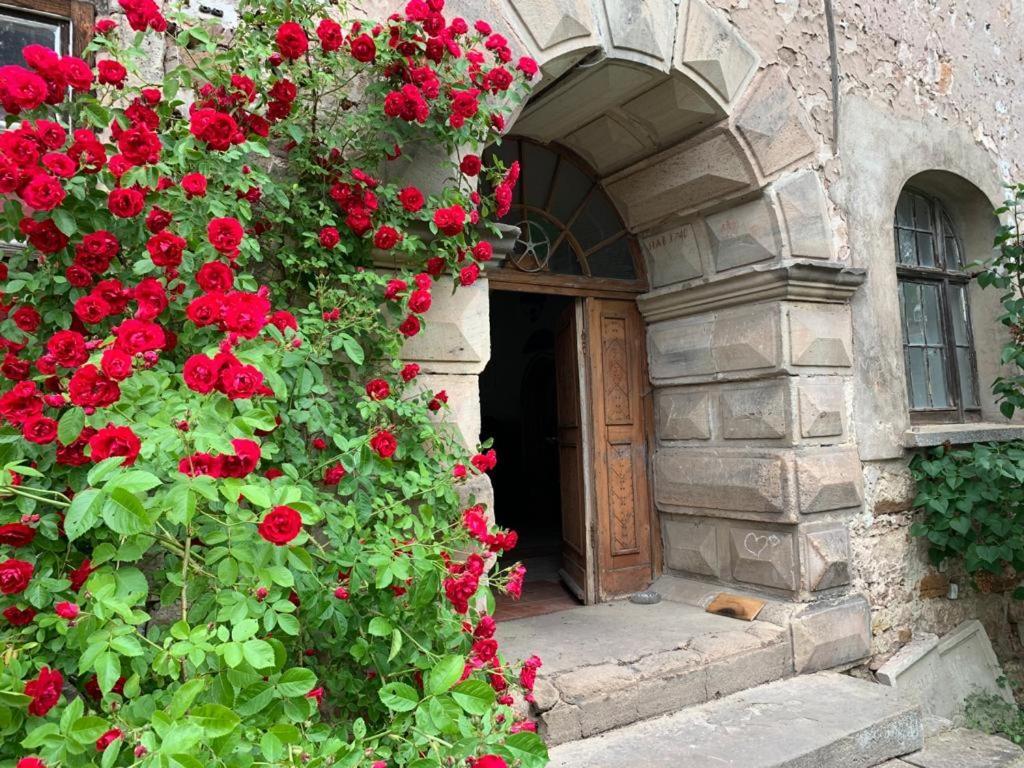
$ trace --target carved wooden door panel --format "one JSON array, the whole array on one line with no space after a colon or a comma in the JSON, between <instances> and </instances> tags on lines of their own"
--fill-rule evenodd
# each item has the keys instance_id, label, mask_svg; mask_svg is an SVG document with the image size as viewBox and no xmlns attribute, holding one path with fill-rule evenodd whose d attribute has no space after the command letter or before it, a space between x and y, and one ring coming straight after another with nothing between
<instances>
[{"instance_id":1,"label":"carved wooden door panel","mask_svg":"<svg viewBox=\"0 0 1024 768\"><path fill-rule=\"evenodd\" d=\"M631 593L646 588L653 578L650 494L648 485L645 401L646 374L644 351L644 326L634 301L587 298L586 302L588 359L593 430L594 518L596 523L597 591L600 599Z\"/></svg>"},{"instance_id":2,"label":"carved wooden door panel","mask_svg":"<svg viewBox=\"0 0 1024 768\"><path fill-rule=\"evenodd\" d=\"M578 348L578 330L576 318L576 305L574 301L566 307L559 321L555 342L557 417L562 528L562 578L581 600L586 601L592 592L588 585L590 570L587 566L587 532L583 468L584 454Z\"/></svg>"}]
</instances>

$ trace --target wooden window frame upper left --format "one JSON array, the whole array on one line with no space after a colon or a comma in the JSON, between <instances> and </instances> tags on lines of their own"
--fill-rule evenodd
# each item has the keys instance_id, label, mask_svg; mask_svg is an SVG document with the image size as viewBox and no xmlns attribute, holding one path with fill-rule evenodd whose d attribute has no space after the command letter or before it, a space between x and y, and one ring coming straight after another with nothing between
<instances>
[{"instance_id":1,"label":"wooden window frame upper left","mask_svg":"<svg viewBox=\"0 0 1024 768\"><path fill-rule=\"evenodd\" d=\"M95 8L91 3L74 0L0 0L0 8L68 20L71 30L71 55L81 56L94 34Z\"/></svg>"}]
</instances>

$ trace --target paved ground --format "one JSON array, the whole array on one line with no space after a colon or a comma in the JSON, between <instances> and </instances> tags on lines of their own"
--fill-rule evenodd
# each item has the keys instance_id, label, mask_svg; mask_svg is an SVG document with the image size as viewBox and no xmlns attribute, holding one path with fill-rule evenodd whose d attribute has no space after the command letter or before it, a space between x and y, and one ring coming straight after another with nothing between
<instances>
[{"instance_id":1,"label":"paved ground","mask_svg":"<svg viewBox=\"0 0 1024 768\"><path fill-rule=\"evenodd\" d=\"M1004 739L965 729L955 729L927 738L922 750L884 764L881 768L1024 768L1024 750Z\"/></svg>"}]
</instances>

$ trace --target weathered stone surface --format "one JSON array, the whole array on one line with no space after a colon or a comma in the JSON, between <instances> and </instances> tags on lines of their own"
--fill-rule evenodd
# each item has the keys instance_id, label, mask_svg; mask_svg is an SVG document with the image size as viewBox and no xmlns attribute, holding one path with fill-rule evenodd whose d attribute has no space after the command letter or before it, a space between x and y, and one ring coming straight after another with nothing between
<instances>
[{"instance_id":1,"label":"weathered stone surface","mask_svg":"<svg viewBox=\"0 0 1024 768\"><path fill-rule=\"evenodd\" d=\"M800 674L833 668L859 661L867 657L871 651L870 607L863 597L857 596L830 603L822 603L809 607L791 622L795 670Z\"/></svg>"},{"instance_id":2,"label":"weathered stone surface","mask_svg":"<svg viewBox=\"0 0 1024 768\"><path fill-rule=\"evenodd\" d=\"M688 67L705 80L719 95L724 101L731 101L757 65L757 57L728 22L701 0L680 3L680 30L678 49L676 56L677 65Z\"/></svg>"},{"instance_id":3,"label":"weathered stone surface","mask_svg":"<svg viewBox=\"0 0 1024 768\"><path fill-rule=\"evenodd\" d=\"M844 395L841 380L827 383L799 383L798 388L798 398L800 433L803 438L815 438L841 436L844 432L845 408Z\"/></svg>"},{"instance_id":4,"label":"weathered stone surface","mask_svg":"<svg viewBox=\"0 0 1024 768\"><path fill-rule=\"evenodd\" d=\"M715 363L711 350L711 339L714 326L714 316L703 315L659 323L648 326L649 367L654 380L711 374L715 371Z\"/></svg>"},{"instance_id":5,"label":"weathered stone surface","mask_svg":"<svg viewBox=\"0 0 1024 768\"><path fill-rule=\"evenodd\" d=\"M435 421L455 426L463 445L470 449L475 449L480 440L481 420L479 398L479 377L474 374L434 374L428 373L419 375L415 381L415 391L425 390L434 393L444 391L448 397L448 409L433 416Z\"/></svg>"},{"instance_id":6,"label":"weathered stone surface","mask_svg":"<svg viewBox=\"0 0 1024 768\"><path fill-rule=\"evenodd\" d=\"M774 307L761 305L750 309L728 310L718 315L714 326L712 340L712 355L718 371L725 372L774 367L780 364L780 345L778 319Z\"/></svg>"},{"instance_id":7,"label":"weathered stone surface","mask_svg":"<svg viewBox=\"0 0 1024 768\"><path fill-rule=\"evenodd\" d=\"M798 585L797 559L794 533L778 530L732 526L729 530L732 578L739 581L774 588L795 590Z\"/></svg>"},{"instance_id":8,"label":"weathered stone surface","mask_svg":"<svg viewBox=\"0 0 1024 768\"><path fill-rule=\"evenodd\" d=\"M676 19L673 4L657 0L641 0L629 3L622 3L617 0L603 0L603 7L613 49L617 54L631 57L657 67L667 69L672 53Z\"/></svg>"},{"instance_id":9,"label":"weathered stone surface","mask_svg":"<svg viewBox=\"0 0 1024 768\"><path fill-rule=\"evenodd\" d=\"M771 176L802 159L814 153L819 142L813 135L802 109L780 68L775 67L767 70L759 76L748 90L748 96L735 119L738 131L748 142L763 176Z\"/></svg>"},{"instance_id":10,"label":"weathered stone surface","mask_svg":"<svg viewBox=\"0 0 1024 768\"><path fill-rule=\"evenodd\" d=\"M800 510L804 514L858 506L862 503L862 475L860 463L855 448L803 452L797 456L797 481Z\"/></svg>"},{"instance_id":11,"label":"weathered stone surface","mask_svg":"<svg viewBox=\"0 0 1024 768\"><path fill-rule=\"evenodd\" d=\"M1007 689L997 685L1002 672L983 626L978 620L969 620L941 639L933 635L922 635L899 650L875 673L881 683L896 688L902 698L921 707L926 714L941 717L952 718L962 713L966 696L978 692L999 696L1012 703L1012 696Z\"/></svg>"},{"instance_id":12,"label":"weathered stone surface","mask_svg":"<svg viewBox=\"0 0 1024 768\"><path fill-rule=\"evenodd\" d=\"M787 389L784 381L776 381L758 385L725 389L719 396L720 417L722 429L722 437L726 439L769 439L785 437L788 431Z\"/></svg>"},{"instance_id":13,"label":"weathered stone surface","mask_svg":"<svg viewBox=\"0 0 1024 768\"><path fill-rule=\"evenodd\" d=\"M790 257L799 258L830 259L834 256L833 236L825 199L825 195L818 173L808 170L787 175L773 185L785 227Z\"/></svg>"},{"instance_id":14,"label":"weathered stone surface","mask_svg":"<svg viewBox=\"0 0 1024 768\"><path fill-rule=\"evenodd\" d=\"M925 740L923 749L901 758L904 764L918 768L1022 768L1024 764L1024 749L1005 739L966 729L957 729L930 737Z\"/></svg>"},{"instance_id":15,"label":"weathered stone surface","mask_svg":"<svg viewBox=\"0 0 1024 768\"><path fill-rule=\"evenodd\" d=\"M789 481L785 459L779 456L757 456L726 454L704 450L677 448L662 448L657 451L655 462L655 496L659 506L743 511L748 512L780 512L784 510L789 489Z\"/></svg>"},{"instance_id":16,"label":"weathered stone surface","mask_svg":"<svg viewBox=\"0 0 1024 768\"><path fill-rule=\"evenodd\" d=\"M790 342L792 363L797 366L834 367L849 367L852 363L852 348L850 310L847 305L803 304L791 303L789 307Z\"/></svg>"},{"instance_id":17,"label":"weathered stone surface","mask_svg":"<svg viewBox=\"0 0 1024 768\"><path fill-rule=\"evenodd\" d=\"M810 768L817 766L832 768L867 768L919 748L922 742L921 721L913 709L902 705L883 687L841 675L819 674L772 683L662 718L641 722L597 738L562 745L551 751L551 768L610 768L629 765L650 768Z\"/></svg>"},{"instance_id":18,"label":"weathered stone surface","mask_svg":"<svg viewBox=\"0 0 1024 768\"><path fill-rule=\"evenodd\" d=\"M631 159L644 152L645 142L628 123L611 114L607 114L599 117L575 131L564 139L566 144L582 156L600 174L606 173L615 168L621 167Z\"/></svg>"},{"instance_id":19,"label":"weathered stone surface","mask_svg":"<svg viewBox=\"0 0 1024 768\"><path fill-rule=\"evenodd\" d=\"M792 651L790 644L786 638L780 636L778 639L759 647L733 654L707 666L707 700L711 700L729 695L793 675Z\"/></svg>"},{"instance_id":20,"label":"weathered stone surface","mask_svg":"<svg viewBox=\"0 0 1024 768\"><path fill-rule=\"evenodd\" d=\"M741 205L710 215L705 219L715 269L719 272L775 258L780 254L780 236L776 219L768 199L763 196Z\"/></svg>"},{"instance_id":21,"label":"weathered stone surface","mask_svg":"<svg viewBox=\"0 0 1024 768\"><path fill-rule=\"evenodd\" d=\"M548 744L555 745L576 740L582 738L582 728L580 720L580 712L578 707L566 704L558 704L540 717L540 733Z\"/></svg>"},{"instance_id":22,"label":"weathered stone surface","mask_svg":"<svg viewBox=\"0 0 1024 768\"><path fill-rule=\"evenodd\" d=\"M700 248L693 224L685 224L646 237L641 240L641 245L646 256L652 287L658 287L699 277L703 274Z\"/></svg>"},{"instance_id":23,"label":"weathered stone surface","mask_svg":"<svg viewBox=\"0 0 1024 768\"><path fill-rule=\"evenodd\" d=\"M656 433L660 440L675 440L708 439L711 435L709 392L702 390L670 389L658 391L656 395L657 426Z\"/></svg>"},{"instance_id":24,"label":"weathered stone surface","mask_svg":"<svg viewBox=\"0 0 1024 768\"><path fill-rule=\"evenodd\" d=\"M407 340L402 349L402 359L421 363L424 373L467 373L480 374L490 357L490 335L488 315L489 304L488 281L483 279L468 287L452 293L451 278L443 278L436 282L432 291L433 303L424 328L419 334Z\"/></svg>"},{"instance_id":25,"label":"weathered stone surface","mask_svg":"<svg viewBox=\"0 0 1024 768\"><path fill-rule=\"evenodd\" d=\"M613 110L618 104L651 87L658 73L628 62L610 61L601 66L588 69L559 86L557 99L547 98L525 108L515 127L516 133L542 141L563 140L575 131Z\"/></svg>"},{"instance_id":26,"label":"weathered stone surface","mask_svg":"<svg viewBox=\"0 0 1024 768\"><path fill-rule=\"evenodd\" d=\"M687 77L675 73L670 78L624 104L621 109L629 116L645 127L659 146L668 146L675 142L692 135L721 118L721 113L711 99Z\"/></svg>"},{"instance_id":27,"label":"weathered stone surface","mask_svg":"<svg viewBox=\"0 0 1024 768\"><path fill-rule=\"evenodd\" d=\"M671 214L684 214L704 208L725 197L755 187L757 183L756 176L737 140L725 130L712 130L700 134L692 140L656 155L636 170L628 169L607 182L607 190L623 212L628 225L635 230L653 224Z\"/></svg>"},{"instance_id":28,"label":"weathered stone surface","mask_svg":"<svg viewBox=\"0 0 1024 768\"><path fill-rule=\"evenodd\" d=\"M803 537L803 559L807 589L811 591L819 591L848 584L850 580L850 549L849 528L844 523L806 532Z\"/></svg>"},{"instance_id":29,"label":"weathered stone surface","mask_svg":"<svg viewBox=\"0 0 1024 768\"><path fill-rule=\"evenodd\" d=\"M571 40L589 37L596 28L596 24L590 3L585 0L509 0L509 4L514 10L520 21L534 39L538 49L542 51Z\"/></svg>"},{"instance_id":30,"label":"weathered stone surface","mask_svg":"<svg viewBox=\"0 0 1024 768\"><path fill-rule=\"evenodd\" d=\"M667 567L684 572L709 576L720 576L720 571L717 538L718 527L712 522L704 520L693 520L672 516L664 516L663 521L665 562Z\"/></svg>"}]
</instances>

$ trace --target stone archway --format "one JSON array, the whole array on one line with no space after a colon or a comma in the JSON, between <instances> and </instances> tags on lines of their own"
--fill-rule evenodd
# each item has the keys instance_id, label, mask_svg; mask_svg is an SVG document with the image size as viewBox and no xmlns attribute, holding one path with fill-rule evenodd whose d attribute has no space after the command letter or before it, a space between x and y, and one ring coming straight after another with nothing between
<instances>
[{"instance_id":1,"label":"stone archway","mask_svg":"<svg viewBox=\"0 0 1024 768\"><path fill-rule=\"evenodd\" d=\"M829 599L829 610L818 610L794 624L797 671L824 668L868 655L870 636L866 602L846 596L849 579L849 517L862 507L861 471L849 423L853 334L848 301L864 276L836 259L828 204L819 172L825 149L779 66L760 68L759 58L726 19L702 0L592 0L450 0L445 12L497 20L496 29L540 63L543 78L511 130L539 141L561 143L589 161L644 249L652 290L637 300L645 319L655 410L654 498L661 520L667 570L805 602ZM447 386L474 400L477 375L488 360L487 286L481 283L434 310L435 337L419 340L412 356ZM469 412L462 430L471 440L480 416Z\"/></svg>"}]
</instances>

